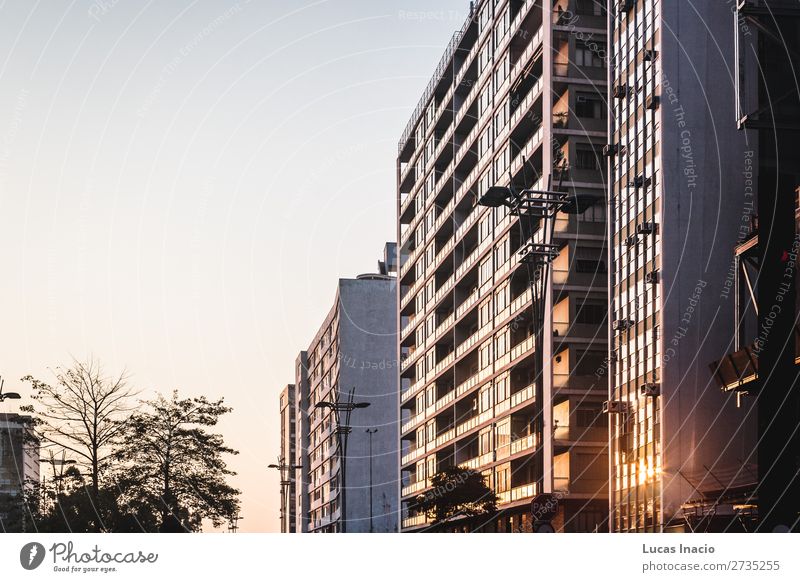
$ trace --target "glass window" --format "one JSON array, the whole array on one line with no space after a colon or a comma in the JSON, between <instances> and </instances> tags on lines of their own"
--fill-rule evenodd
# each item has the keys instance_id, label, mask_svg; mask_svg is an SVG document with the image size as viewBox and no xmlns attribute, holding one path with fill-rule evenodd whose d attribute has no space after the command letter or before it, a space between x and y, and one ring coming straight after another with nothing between
<instances>
[{"instance_id":1,"label":"glass window","mask_svg":"<svg viewBox=\"0 0 800 582\"><path fill-rule=\"evenodd\" d=\"M577 93L576 97L575 112L578 117L600 119L606 119L606 109L603 104L602 99L599 95L587 93Z\"/></svg>"},{"instance_id":2,"label":"glass window","mask_svg":"<svg viewBox=\"0 0 800 582\"><path fill-rule=\"evenodd\" d=\"M599 156L592 146L587 144L576 144L576 155L575 166L577 169L596 170L600 170L599 160Z\"/></svg>"}]
</instances>

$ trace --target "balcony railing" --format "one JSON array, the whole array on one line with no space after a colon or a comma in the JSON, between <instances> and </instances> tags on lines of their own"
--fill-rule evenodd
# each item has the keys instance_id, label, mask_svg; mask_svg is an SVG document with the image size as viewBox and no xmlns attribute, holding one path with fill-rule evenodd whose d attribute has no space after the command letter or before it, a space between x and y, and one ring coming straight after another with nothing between
<instances>
[{"instance_id":1,"label":"balcony railing","mask_svg":"<svg viewBox=\"0 0 800 582\"><path fill-rule=\"evenodd\" d=\"M402 521L402 528L408 528L426 524L428 523L427 518L424 514L414 516L405 518Z\"/></svg>"},{"instance_id":2,"label":"balcony railing","mask_svg":"<svg viewBox=\"0 0 800 582\"><path fill-rule=\"evenodd\" d=\"M536 436L538 436L534 434L516 440L511 442L511 455L517 454L536 447L538 438L537 440Z\"/></svg>"},{"instance_id":3,"label":"balcony railing","mask_svg":"<svg viewBox=\"0 0 800 582\"><path fill-rule=\"evenodd\" d=\"M401 432L405 433L409 431L415 427L415 425L422 421L425 417L424 411L417 414L412 417L407 422L402 425Z\"/></svg>"},{"instance_id":4,"label":"balcony railing","mask_svg":"<svg viewBox=\"0 0 800 582\"><path fill-rule=\"evenodd\" d=\"M510 407L514 408L525 402L534 398L535 396L535 386L536 385L532 384L517 392L512 395L510 400L511 402Z\"/></svg>"},{"instance_id":5,"label":"balcony railing","mask_svg":"<svg viewBox=\"0 0 800 582\"><path fill-rule=\"evenodd\" d=\"M512 501L516 501L532 497L536 495L538 487L536 483L532 483L514 488L511 491L511 497Z\"/></svg>"},{"instance_id":6,"label":"balcony railing","mask_svg":"<svg viewBox=\"0 0 800 582\"><path fill-rule=\"evenodd\" d=\"M511 353L511 358L510 358L512 362L516 360L529 352L534 349L534 342L535 336L531 335L525 340L521 342L512 348Z\"/></svg>"},{"instance_id":7,"label":"balcony railing","mask_svg":"<svg viewBox=\"0 0 800 582\"><path fill-rule=\"evenodd\" d=\"M424 489L430 485L430 481L427 479L414 482L402 488L401 493L402 496L407 496L418 492Z\"/></svg>"}]
</instances>

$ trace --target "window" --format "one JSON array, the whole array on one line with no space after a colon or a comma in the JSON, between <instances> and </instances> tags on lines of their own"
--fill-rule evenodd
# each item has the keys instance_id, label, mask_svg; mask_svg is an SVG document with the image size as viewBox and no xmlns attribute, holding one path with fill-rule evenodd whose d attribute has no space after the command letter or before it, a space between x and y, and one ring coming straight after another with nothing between
<instances>
[{"instance_id":1,"label":"window","mask_svg":"<svg viewBox=\"0 0 800 582\"><path fill-rule=\"evenodd\" d=\"M592 259L576 259L575 264L575 271L578 273L606 273L606 266L604 260Z\"/></svg>"},{"instance_id":2,"label":"window","mask_svg":"<svg viewBox=\"0 0 800 582\"><path fill-rule=\"evenodd\" d=\"M427 443L431 443L435 441L436 435L435 420L430 422L426 426L426 431Z\"/></svg>"},{"instance_id":3,"label":"window","mask_svg":"<svg viewBox=\"0 0 800 582\"><path fill-rule=\"evenodd\" d=\"M435 349L433 348L426 352L425 358L426 366L426 370L432 373L436 365Z\"/></svg>"},{"instance_id":4,"label":"window","mask_svg":"<svg viewBox=\"0 0 800 582\"><path fill-rule=\"evenodd\" d=\"M479 393L479 409L480 413L486 412L491 410L492 406L492 388L491 384L488 384L482 388Z\"/></svg>"},{"instance_id":5,"label":"window","mask_svg":"<svg viewBox=\"0 0 800 582\"><path fill-rule=\"evenodd\" d=\"M504 401L509 395L509 377L506 375L495 380L495 402L500 403Z\"/></svg>"},{"instance_id":6,"label":"window","mask_svg":"<svg viewBox=\"0 0 800 582\"><path fill-rule=\"evenodd\" d=\"M596 408L580 407L575 412L575 420L578 427L592 428L597 427L603 427L605 424L605 419L600 408Z\"/></svg>"},{"instance_id":7,"label":"window","mask_svg":"<svg viewBox=\"0 0 800 582\"><path fill-rule=\"evenodd\" d=\"M488 42L484 44L479 53L478 60L478 75L480 75L491 62L492 58L492 52L493 48L491 43Z\"/></svg>"},{"instance_id":8,"label":"window","mask_svg":"<svg viewBox=\"0 0 800 582\"><path fill-rule=\"evenodd\" d=\"M509 348L508 343L508 329L507 329L495 336L495 355L499 358L506 354Z\"/></svg>"},{"instance_id":9,"label":"window","mask_svg":"<svg viewBox=\"0 0 800 582\"><path fill-rule=\"evenodd\" d=\"M493 275L492 255L490 255L480 264L479 273L479 285L483 285L484 283L491 282Z\"/></svg>"},{"instance_id":10,"label":"window","mask_svg":"<svg viewBox=\"0 0 800 582\"><path fill-rule=\"evenodd\" d=\"M606 119L606 110L603 104L601 97L598 95L587 93L577 93L576 97L575 112L578 117L600 119Z\"/></svg>"},{"instance_id":11,"label":"window","mask_svg":"<svg viewBox=\"0 0 800 582\"><path fill-rule=\"evenodd\" d=\"M495 259L495 264L499 267L503 265L508 260L509 256L509 244L510 242L508 236L505 236L501 242L497 244L494 251Z\"/></svg>"},{"instance_id":12,"label":"window","mask_svg":"<svg viewBox=\"0 0 800 582\"><path fill-rule=\"evenodd\" d=\"M593 43L590 45L582 42L578 42L575 49L576 55L575 60L575 64L581 66L601 68L604 66L603 60L600 55L605 54L605 44Z\"/></svg>"},{"instance_id":13,"label":"window","mask_svg":"<svg viewBox=\"0 0 800 582\"><path fill-rule=\"evenodd\" d=\"M488 81L481 90L478 102L478 116L480 117L490 108L492 100L492 96L490 84Z\"/></svg>"},{"instance_id":14,"label":"window","mask_svg":"<svg viewBox=\"0 0 800 582\"><path fill-rule=\"evenodd\" d=\"M481 217L479 221L479 242L483 241L490 237L492 233L492 216L490 212L485 212Z\"/></svg>"},{"instance_id":15,"label":"window","mask_svg":"<svg viewBox=\"0 0 800 582\"><path fill-rule=\"evenodd\" d=\"M509 448L511 439L510 418L507 417L495 425L495 440L498 456L509 454L510 450Z\"/></svg>"},{"instance_id":16,"label":"window","mask_svg":"<svg viewBox=\"0 0 800 582\"><path fill-rule=\"evenodd\" d=\"M584 302L578 306L575 318L576 323L589 324L601 324L605 321L607 310L607 305L599 303Z\"/></svg>"},{"instance_id":17,"label":"window","mask_svg":"<svg viewBox=\"0 0 800 582\"><path fill-rule=\"evenodd\" d=\"M576 10L577 14L589 16L603 16L603 6L604 0L576 0Z\"/></svg>"},{"instance_id":18,"label":"window","mask_svg":"<svg viewBox=\"0 0 800 582\"><path fill-rule=\"evenodd\" d=\"M425 336L430 337L434 334L435 328L435 314L431 314L426 318L425 323Z\"/></svg>"},{"instance_id":19,"label":"window","mask_svg":"<svg viewBox=\"0 0 800 582\"><path fill-rule=\"evenodd\" d=\"M600 170L599 161L599 157L591 145L585 144L576 144L576 154L575 167L579 169L594 170Z\"/></svg>"},{"instance_id":20,"label":"window","mask_svg":"<svg viewBox=\"0 0 800 582\"><path fill-rule=\"evenodd\" d=\"M509 286L506 284L499 289L495 294L495 313L500 313L507 307L508 303L508 296Z\"/></svg>"},{"instance_id":21,"label":"window","mask_svg":"<svg viewBox=\"0 0 800 582\"><path fill-rule=\"evenodd\" d=\"M498 65L494 72L493 78L494 84L494 89L496 93L508 77L509 69L509 60L507 55L498 63Z\"/></svg>"},{"instance_id":22,"label":"window","mask_svg":"<svg viewBox=\"0 0 800 582\"><path fill-rule=\"evenodd\" d=\"M496 468L496 492L504 492L509 490L511 482L510 477L510 464L505 464Z\"/></svg>"},{"instance_id":23,"label":"window","mask_svg":"<svg viewBox=\"0 0 800 582\"><path fill-rule=\"evenodd\" d=\"M489 453L493 451L492 442L492 428L487 428L480 432L478 441L479 443L479 454L482 455Z\"/></svg>"},{"instance_id":24,"label":"window","mask_svg":"<svg viewBox=\"0 0 800 582\"><path fill-rule=\"evenodd\" d=\"M481 135L479 139L478 146L478 155L481 159L488 154L491 150L492 146L492 126L491 121L484 130Z\"/></svg>"},{"instance_id":25,"label":"window","mask_svg":"<svg viewBox=\"0 0 800 582\"><path fill-rule=\"evenodd\" d=\"M416 414L419 414L423 412L425 408L425 393L419 393L416 397Z\"/></svg>"},{"instance_id":26,"label":"window","mask_svg":"<svg viewBox=\"0 0 800 582\"><path fill-rule=\"evenodd\" d=\"M479 327L481 328L485 325L491 322L493 318L493 314L492 305L491 301L485 301L480 305L479 310Z\"/></svg>"},{"instance_id":27,"label":"window","mask_svg":"<svg viewBox=\"0 0 800 582\"><path fill-rule=\"evenodd\" d=\"M508 122L509 114L509 110L508 101L506 100L498 109L494 117L495 136L498 136L505 129Z\"/></svg>"},{"instance_id":28,"label":"window","mask_svg":"<svg viewBox=\"0 0 800 582\"><path fill-rule=\"evenodd\" d=\"M419 427L416 432L416 448L420 448L425 446L425 431L424 427Z\"/></svg>"},{"instance_id":29,"label":"window","mask_svg":"<svg viewBox=\"0 0 800 582\"><path fill-rule=\"evenodd\" d=\"M426 396L427 406L433 406L436 401L436 389L435 385L431 385L426 388Z\"/></svg>"},{"instance_id":30,"label":"window","mask_svg":"<svg viewBox=\"0 0 800 582\"><path fill-rule=\"evenodd\" d=\"M479 351L479 361L480 369L483 369L487 367L492 365L493 361L492 341L490 340L482 345Z\"/></svg>"}]
</instances>

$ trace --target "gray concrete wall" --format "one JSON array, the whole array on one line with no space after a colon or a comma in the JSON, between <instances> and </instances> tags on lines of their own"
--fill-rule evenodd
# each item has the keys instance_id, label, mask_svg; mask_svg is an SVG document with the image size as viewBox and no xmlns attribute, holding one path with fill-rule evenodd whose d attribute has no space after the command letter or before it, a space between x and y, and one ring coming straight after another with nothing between
<instances>
[{"instance_id":1,"label":"gray concrete wall","mask_svg":"<svg viewBox=\"0 0 800 582\"><path fill-rule=\"evenodd\" d=\"M726 2L689 3L682 0L662 1L661 67L671 91L662 85L660 110L662 138L661 207L662 260L662 388L663 498L664 518L666 522L686 499L699 497L696 489L719 489L719 484L708 473L706 467L724 482L749 476L745 471L735 474L753 450L754 426L746 408L736 409L734 396L723 394L712 377L708 365L733 349L733 294L725 295L733 254L746 203L744 177L746 151L754 148L736 128L734 110L734 50L733 18Z\"/></svg>"},{"instance_id":2,"label":"gray concrete wall","mask_svg":"<svg viewBox=\"0 0 800 582\"><path fill-rule=\"evenodd\" d=\"M393 532L398 530L398 446L399 440L398 407L396 280L342 279L339 283L340 327L339 331L341 363L339 385L343 394L355 386L357 402L369 402L370 407L353 411L347 454L347 532L369 532L369 441L366 428L377 428L378 432L373 435L373 517L375 532Z\"/></svg>"}]
</instances>

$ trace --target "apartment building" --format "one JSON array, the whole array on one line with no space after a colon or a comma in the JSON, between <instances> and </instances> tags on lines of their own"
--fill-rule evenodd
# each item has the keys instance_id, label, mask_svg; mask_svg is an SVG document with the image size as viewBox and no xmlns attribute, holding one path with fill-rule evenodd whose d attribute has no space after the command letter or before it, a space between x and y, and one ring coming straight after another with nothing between
<instances>
[{"instance_id":1,"label":"apartment building","mask_svg":"<svg viewBox=\"0 0 800 582\"><path fill-rule=\"evenodd\" d=\"M280 424L281 428L280 451L278 466L280 475L281 499L281 533L292 533L296 531L296 505L295 501L296 495L295 490L296 476L294 468L296 457L296 409L295 405L296 389L294 384L289 384L280 393Z\"/></svg>"},{"instance_id":2,"label":"apartment building","mask_svg":"<svg viewBox=\"0 0 800 582\"><path fill-rule=\"evenodd\" d=\"M333 305L309 346L297 357L294 405L295 425L295 498L296 532L394 532L398 530L397 468L397 433L396 278L393 274L395 245L388 242L377 273L339 280Z\"/></svg>"},{"instance_id":3,"label":"apartment building","mask_svg":"<svg viewBox=\"0 0 800 582\"><path fill-rule=\"evenodd\" d=\"M758 144L752 135L737 131L734 91L735 66L733 2L694 3L662 0L620 0L608 2L609 139L608 152L610 351L609 401L605 405L610 417L610 529L631 532L695 531L704 511L728 516L725 530L740 528L737 512L748 506L746 500L737 507L724 500L729 493L753 490L757 480L753 401L737 408L733 391L721 391L707 366L732 348L734 337L731 255L752 215L752 185L746 182Z\"/></svg>"},{"instance_id":4,"label":"apartment building","mask_svg":"<svg viewBox=\"0 0 800 582\"><path fill-rule=\"evenodd\" d=\"M606 354L607 285L604 162L601 152L606 142L606 17L602 4L580 0L485 0L474 3L470 16L450 42L399 142L398 183L400 406L400 490L403 532L429 529L428 517L416 510L414 499L431 487L431 477L448 465L479 470L500 499L497 514L477 528L482 531L530 531L530 503L536 493L551 492L560 500L555 524L557 531L593 531L607 528L608 424L601 407L607 396ZM506 207L484 208L476 202L491 185L542 190L551 185L573 194L595 195L598 202L580 214L557 214L552 243L558 246L544 297L544 328L542 346L535 343L531 273L520 257L530 236L528 219L510 215ZM542 223L530 222L534 240L543 240ZM543 363L537 372L537 349Z\"/></svg>"},{"instance_id":5,"label":"apartment building","mask_svg":"<svg viewBox=\"0 0 800 582\"><path fill-rule=\"evenodd\" d=\"M34 437L31 417L14 413L0 413L0 532L5 530L3 523L8 519L14 520L22 511L22 494L33 487L39 482L40 462L38 440Z\"/></svg>"}]
</instances>

